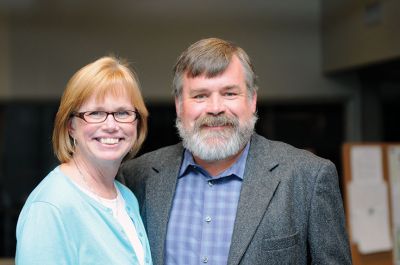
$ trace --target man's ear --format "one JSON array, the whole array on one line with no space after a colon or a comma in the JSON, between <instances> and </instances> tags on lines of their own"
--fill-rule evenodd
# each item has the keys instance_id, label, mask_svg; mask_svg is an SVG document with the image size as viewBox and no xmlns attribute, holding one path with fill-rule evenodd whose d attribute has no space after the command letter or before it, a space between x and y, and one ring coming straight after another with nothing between
<instances>
[{"instance_id":1,"label":"man's ear","mask_svg":"<svg viewBox=\"0 0 400 265\"><path fill-rule=\"evenodd\" d=\"M255 91L254 93L251 100L251 108L253 113L257 112L256 111L257 105L257 94Z\"/></svg>"},{"instance_id":2,"label":"man's ear","mask_svg":"<svg viewBox=\"0 0 400 265\"><path fill-rule=\"evenodd\" d=\"M181 105L182 103L180 98L179 97L175 97L175 102L176 114L178 118L180 115L181 109Z\"/></svg>"}]
</instances>

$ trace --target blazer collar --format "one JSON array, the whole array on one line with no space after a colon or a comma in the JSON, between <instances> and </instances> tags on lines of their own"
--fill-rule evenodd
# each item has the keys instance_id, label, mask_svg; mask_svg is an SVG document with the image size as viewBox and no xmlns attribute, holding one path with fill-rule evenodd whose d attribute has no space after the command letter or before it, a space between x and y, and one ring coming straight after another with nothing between
<instances>
[{"instance_id":1,"label":"blazer collar","mask_svg":"<svg viewBox=\"0 0 400 265\"><path fill-rule=\"evenodd\" d=\"M146 219L152 221L147 223L147 230L149 238L153 238L151 247L154 264L164 264L164 249L166 237L167 227L169 216L178 176L183 154L183 148L181 144L177 144L163 153L163 157L159 157L159 161L154 161L152 167L153 175L148 180L146 184Z\"/></svg>"},{"instance_id":2,"label":"blazer collar","mask_svg":"<svg viewBox=\"0 0 400 265\"><path fill-rule=\"evenodd\" d=\"M270 149L270 142L255 133L251 140L248 158L246 164L246 168L244 180L241 191L232 238L229 256L228 260L228 264L233 265L239 264L240 261L265 213L268 206L281 179L273 172L279 165L272 153Z\"/></svg>"}]
</instances>

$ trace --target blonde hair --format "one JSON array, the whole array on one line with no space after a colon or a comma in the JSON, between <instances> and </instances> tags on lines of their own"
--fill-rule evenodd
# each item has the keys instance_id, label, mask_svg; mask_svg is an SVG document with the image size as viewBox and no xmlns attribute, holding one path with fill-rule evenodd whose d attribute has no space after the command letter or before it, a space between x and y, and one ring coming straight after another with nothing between
<instances>
[{"instance_id":1,"label":"blonde hair","mask_svg":"<svg viewBox=\"0 0 400 265\"><path fill-rule=\"evenodd\" d=\"M68 128L72 113L77 111L91 96L95 95L97 100L103 100L108 94L119 95L125 91L128 96L132 104L139 113L137 129L137 138L134 143L131 151L124 159L132 157L138 152L146 137L147 133L147 125L148 113L141 94L138 80L134 71L129 68L128 64L112 56L107 56L99 59L85 66L75 73L69 81L62 96L59 108L56 115L52 139L54 153L62 164L71 160L75 148L72 137L69 134Z\"/></svg>"}]
</instances>

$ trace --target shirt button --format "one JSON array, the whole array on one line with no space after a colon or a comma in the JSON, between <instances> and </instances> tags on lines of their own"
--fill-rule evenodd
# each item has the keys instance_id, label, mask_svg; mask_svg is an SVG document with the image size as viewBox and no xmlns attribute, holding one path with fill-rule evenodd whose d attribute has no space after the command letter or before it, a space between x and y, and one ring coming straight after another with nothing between
<instances>
[{"instance_id":1,"label":"shirt button","mask_svg":"<svg viewBox=\"0 0 400 265\"><path fill-rule=\"evenodd\" d=\"M208 184L210 187L214 185L213 184L212 181L208 181Z\"/></svg>"},{"instance_id":2,"label":"shirt button","mask_svg":"<svg viewBox=\"0 0 400 265\"><path fill-rule=\"evenodd\" d=\"M207 222L211 222L211 217L210 216L206 216L205 221Z\"/></svg>"},{"instance_id":3,"label":"shirt button","mask_svg":"<svg viewBox=\"0 0 400 265\"><path fill-rule=\"evenodd\" d=\"M205 263L209 262L208 261L208 258L206 256L202 258L202 262Z\"/></svg>"}]
</instances>

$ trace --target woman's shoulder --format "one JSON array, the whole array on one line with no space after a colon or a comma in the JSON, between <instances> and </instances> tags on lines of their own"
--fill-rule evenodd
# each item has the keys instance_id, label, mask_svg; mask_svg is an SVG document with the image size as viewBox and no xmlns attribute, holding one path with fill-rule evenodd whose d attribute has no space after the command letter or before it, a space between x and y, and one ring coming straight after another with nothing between
<instances>
[{"instance_id":1,"label":"woman's shoulder","mask_svg":"<svg viewBox=\"0 0 400 265\"><path fill-rule=\"evenodd\" d=\"M66 175L61 171L59 166L58 166L48 173L48 174L35 188L31 193L27 199L26 204L30 204L38 202L47 203L56 207L61 207L66 204L74 203L70 200L75 196L70 196L74 191L73 185Z\"/></svg>"}]
</instances>

